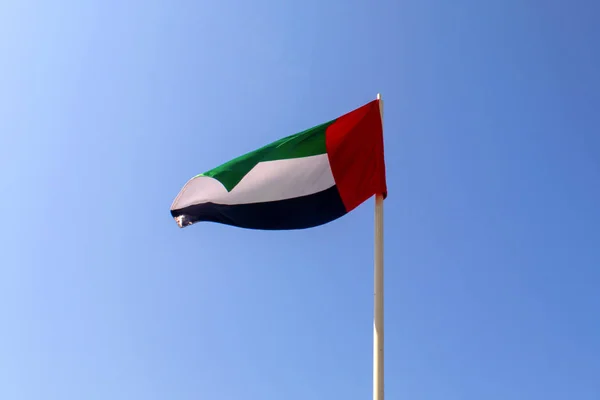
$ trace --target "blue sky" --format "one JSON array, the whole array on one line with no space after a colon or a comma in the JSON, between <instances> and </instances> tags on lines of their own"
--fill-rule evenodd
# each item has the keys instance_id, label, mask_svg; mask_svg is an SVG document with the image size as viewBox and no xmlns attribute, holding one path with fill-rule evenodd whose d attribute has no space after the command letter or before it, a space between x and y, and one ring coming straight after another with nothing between
<instances>
[{"instance_id":1,"label":"blue sky","mask_svg":"<svg viewBox=\"0 0 600 400\"><path fill-rule=\"evenodd\" d=\"M179 230L168 214L173 197L190 177L266 143L336 117L383 94L389 197L385 204L386 328L386 397L391 400L597 399L600 392L600 149L599 6L591 1L467 0L345 1L68 1L54 2L19 0L0 5L0 241L0 398L9 400L132 399L203 399L244 400L369 399L372 394L372 301L373 201L328 225L303 232L257 232L207 223Z\"/></svg>"}]
</instances>

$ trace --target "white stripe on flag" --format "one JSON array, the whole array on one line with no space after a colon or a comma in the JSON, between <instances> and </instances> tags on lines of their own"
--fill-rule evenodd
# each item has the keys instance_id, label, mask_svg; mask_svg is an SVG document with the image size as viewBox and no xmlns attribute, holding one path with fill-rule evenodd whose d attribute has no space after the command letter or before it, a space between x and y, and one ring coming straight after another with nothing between
<instances>
[{"instance_id":1,"label":"white stripe on flag","mask_svg":"<svg viewBox=\"0 0 600 400\"><path fill-rule=\"evenodd\" d=\"M282 200L313 194L327 189L335 185L327 154L290 159L262 162L256 165L229 193L220 182L213 178L201 176L192 179L185 185L171 207L172 210L209 202L228 205L255 203Z\"/></svg>"}]
</instances>

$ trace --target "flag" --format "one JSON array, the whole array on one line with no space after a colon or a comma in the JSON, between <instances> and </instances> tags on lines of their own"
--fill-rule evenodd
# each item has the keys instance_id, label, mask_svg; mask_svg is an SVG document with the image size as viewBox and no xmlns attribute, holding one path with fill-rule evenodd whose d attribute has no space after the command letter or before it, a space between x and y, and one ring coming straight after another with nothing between
<instances>
[{"instance_id":1,"label":"flag","mask_svg":"<svg viewBox=\"0 0 600 400\"><path fill-rule=\"evenodd\" d=\"M350 212L373 195L380 194L387 196L383 141L382 117L380 111L380 100L374 100L342 116L304 131L281 139L194 177L186 183L172 203L171 214L180 228L204 221L225 224L248 229L275 230L305 229L328 223Z\"/></svg>"}]
</instances>

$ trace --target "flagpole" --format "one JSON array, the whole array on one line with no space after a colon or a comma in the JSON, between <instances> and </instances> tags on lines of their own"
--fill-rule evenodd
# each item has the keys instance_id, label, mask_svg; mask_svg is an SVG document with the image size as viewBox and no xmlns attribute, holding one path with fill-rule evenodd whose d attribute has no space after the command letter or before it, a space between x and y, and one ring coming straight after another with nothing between
<instances>
[{"instance_id":1,"label":"flagpole","mask_svg":"<svg viewBox=\"0 0 600 400\"><path fill-rule=\"evenodd\" d=\"M376 194L375 201L375 231L374 266L374 331L373 344L374 348L373 357L373 400L384 400L384 303L383 299L384 287L383 262L383 194ZM383 126L383 102L381 98L381 94L377 94L377 99L379 103L382 124Z\"/></svg>"}]
</instances>

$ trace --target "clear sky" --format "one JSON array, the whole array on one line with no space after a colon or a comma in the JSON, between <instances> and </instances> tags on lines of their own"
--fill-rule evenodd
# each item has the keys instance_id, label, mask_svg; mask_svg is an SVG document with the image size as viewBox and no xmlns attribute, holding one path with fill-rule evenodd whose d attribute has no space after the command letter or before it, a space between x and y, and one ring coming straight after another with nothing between
<instances>
[{"instance_id":1,"label":"clear sky","mask_svg":"<svg viewBox=\"0 0 600 400\"><path fill-rule=\"evenodd\" d=\"M259 232L206 223L179 230L168 211L179 189L192 176L281 137L332 119L383 94L389 199L385 201L386 331L386 398L418 400L599 399L600 387L600 30L598 2L546 0L254 1L48 1L8 0L0 5L0 394L1 400L188 399L255 400L371 399L372 393L372 314L373 200L332 224L301 232Z\"/></svg>"}]
</instances>

